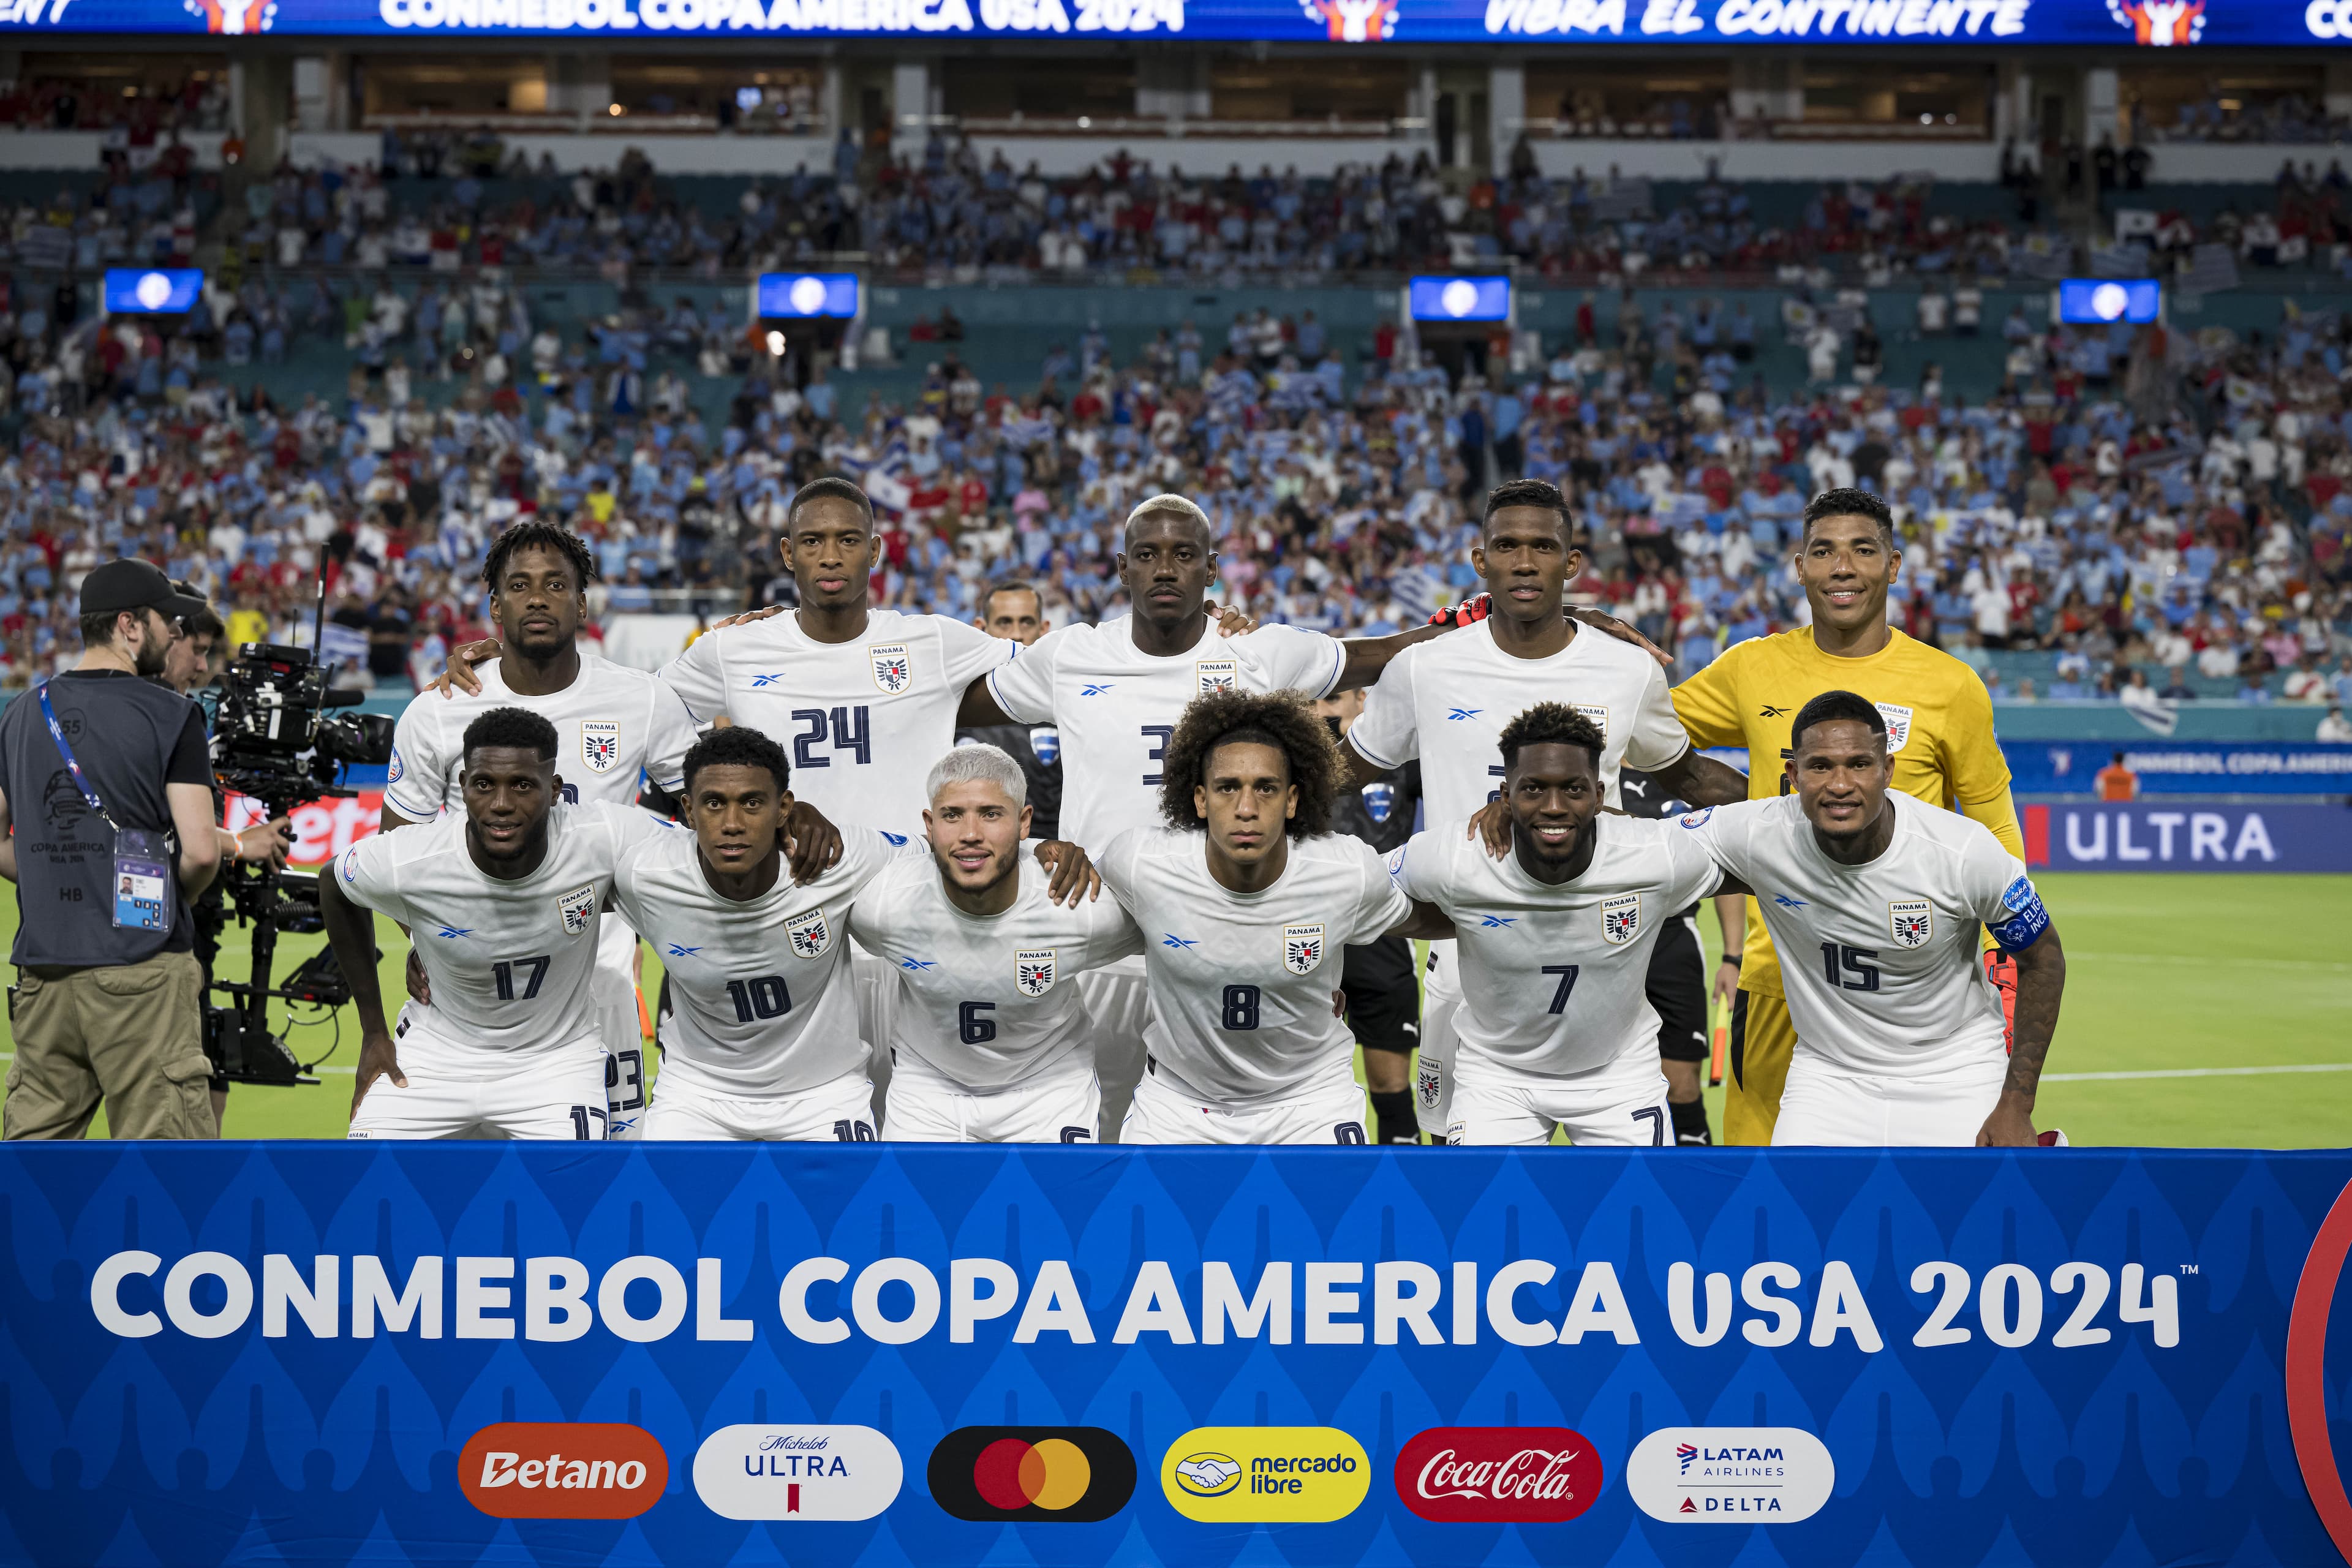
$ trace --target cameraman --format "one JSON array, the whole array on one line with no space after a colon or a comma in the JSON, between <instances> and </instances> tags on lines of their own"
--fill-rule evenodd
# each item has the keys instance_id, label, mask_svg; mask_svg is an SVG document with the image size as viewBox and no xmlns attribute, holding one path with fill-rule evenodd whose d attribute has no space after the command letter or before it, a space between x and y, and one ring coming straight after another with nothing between
<instances>
[{"instance_id":1,"label":"cameraman","mask_svg":"<svg viewBox=\"0 0 2352 1568\"><path fill-rule=\"evenodd\" d=\"M226 632L224 623L197 589L184 580L173 580L174 591L198 607L176 622L176 637L166 652L164 668L154 681L188 698L215 674L214 655ZM282 816L252 826L240 833L216 828L223 867L234 862L271 864L283 868L293 840L289 817ZM209 1080L210 1098L216 1125L224 1125L229 1079L215 1074ZM225 795L215 787L215 820L225 808Z\"/></svg>"},{"instance_id":2,"label":"cameraman","mask_svg":"<svg viewBox=\"0 0 2352 1568\"><path fill-rule=\"evenodd\" d=\"M216 1138L218 1125L205 1087L210 1069L202 1047L201 986L188 901L213 879L221 859L209 755L199 709L158 685L180 622L205 608L177 593L161 569L129 558L97 566L80 584L80 617L85 650L78 664L0 710L0 833L21 816L22 833L0 840L0 875L17 884L19 923L13 955L20 974L12 1009L15 1047L0 1137L81 1138L103 1098L115 1138Z\"/></svg>"}]
</instances>

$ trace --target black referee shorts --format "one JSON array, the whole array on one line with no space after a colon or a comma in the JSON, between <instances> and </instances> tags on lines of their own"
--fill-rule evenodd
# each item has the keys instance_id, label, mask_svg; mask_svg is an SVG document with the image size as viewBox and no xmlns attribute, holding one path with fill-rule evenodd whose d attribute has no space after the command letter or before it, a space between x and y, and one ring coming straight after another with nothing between
<instances>
[{"instance_id":1,"label":"black referee shorts","mask_svg":"<svg viewBox=\"0 0 2352 1568\"><path fill-rule=\"evenodd\" d=\"M1345 946L1342 982L1349 1022L1360 1044L1368 1049L1410 1052L1419 1047L1420 994L1411 940L1399 936L1383 936L1367 944Z\"/></svg>"},{"instance_id":2,"label":"black referee shorts","mask_svg":"<svg viewBox=\"0 0 2352 1568\"><path fill-rule=\"evenodd\" d=\"M1646 978L1646 996L1661 1020L1659 1041L1661 1056L1665 1059L1701 1062L1709 1059L1707 971L1694 917L1685 913L1668 920L1654 945Z\"/></svg>"}]
</instances>

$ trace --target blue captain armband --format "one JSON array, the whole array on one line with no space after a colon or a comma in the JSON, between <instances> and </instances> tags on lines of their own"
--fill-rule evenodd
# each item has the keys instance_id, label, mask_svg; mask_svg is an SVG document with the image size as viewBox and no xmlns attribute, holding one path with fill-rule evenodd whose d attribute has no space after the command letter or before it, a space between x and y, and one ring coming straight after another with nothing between
<instances>
[{"instance_id":1,"label":"blue captain armband","mask_svg":"<svg viewBox=\"0 0 2352 1568\"><path fill-rule=\"evenodd\" d=\"M2045 907L2028 877L2019 877L2005 890L2000 900L2004 918L1988 923L1988 929L2000 948L2011 953L2031 947L2051 925Z\"/></svg>"}]
</instances>

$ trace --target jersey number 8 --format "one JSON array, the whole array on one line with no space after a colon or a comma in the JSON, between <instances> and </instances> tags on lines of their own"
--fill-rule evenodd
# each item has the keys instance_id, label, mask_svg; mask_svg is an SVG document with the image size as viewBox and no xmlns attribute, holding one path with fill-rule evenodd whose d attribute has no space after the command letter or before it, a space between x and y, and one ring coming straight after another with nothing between
<instances>
[{"instance_id":1,"label":"jersey number 8","mask_svg":"<svg viewBox=\"0 0 2352 1568\"><path fill-rule=\"evenodd\" d=\"M1225 1030L1239 1031L1256 1030L1259 1025L1261 990L1257 985L1230 984L1223 987L1221 1024Z\"/></svg>"}]
</instances>

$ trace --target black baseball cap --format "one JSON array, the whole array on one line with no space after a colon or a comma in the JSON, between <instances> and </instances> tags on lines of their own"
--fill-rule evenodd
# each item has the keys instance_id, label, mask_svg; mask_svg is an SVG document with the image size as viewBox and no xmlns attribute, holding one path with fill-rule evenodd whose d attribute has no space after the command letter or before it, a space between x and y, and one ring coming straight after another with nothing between
<instances>
[{"instance_id":1,"label":"black baseball cap","mask_svg":"<svg viewBox=\"0 0 2352 1568\"><path fill-rule=\"evenodd\" d=\"M181 594L162 569L141 558L124 558L103 563L88 574L81 582L79 612L83 616L152 607L171 621L190 618L206 608L205 601Z\"/></svg>"}]
</instances>

